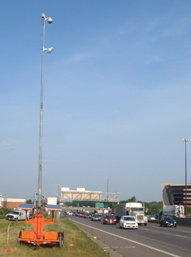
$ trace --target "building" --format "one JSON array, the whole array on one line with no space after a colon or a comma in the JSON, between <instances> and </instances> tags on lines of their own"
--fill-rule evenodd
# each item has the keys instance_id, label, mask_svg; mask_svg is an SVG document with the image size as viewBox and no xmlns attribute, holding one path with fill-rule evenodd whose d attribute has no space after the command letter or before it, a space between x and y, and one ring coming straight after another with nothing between
<instances>
[{"instance_id":1,"label":"building","mask_svg":"<svg viewBox=\"0 0 191 257\"><path fill-rule=\"evenodd\" d=\"M1 203L0 207L2 207L12 209L16 208L21 204L22 204L26 203L26 199L22 199L8 198L1 198Z\"/></svg>"},{"instance_id":2,"label":"building","mask_svg":"<svg viewBox=\"0 0 191 257\"><path fill-rule=\"evenodd\" d=\"M184 185L186 184L178 184L162 183L162 191L163 201L163 205L186 205L186 198L187 200L187 207L190 207L191 209L191 184L187 184L187 186ZM187 187L187 191L186 189Z\"/></svg>"}]
</instances>

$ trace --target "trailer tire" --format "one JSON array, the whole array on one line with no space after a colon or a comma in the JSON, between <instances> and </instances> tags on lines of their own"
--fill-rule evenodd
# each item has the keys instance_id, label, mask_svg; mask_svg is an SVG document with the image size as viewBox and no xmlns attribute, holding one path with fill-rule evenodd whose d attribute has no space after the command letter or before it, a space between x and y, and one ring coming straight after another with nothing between
<instances>
[{"instance_id":1,"label":"trailer tire","mask_svg":"<svg viewBox=\"0 0 191 257\"><path fill-rule=\"evenodd\" d=\"M64 241L62 235L60 235L59 238L59 248L62 248L63 246Z\"/></svg>"},{"instance_id":2,"label":"trailer tire","mask_svg":"<svg viewBox=\"0 0 191 257\"><path fill-rule=\"evenodd\" d=\"M18 238L21 238L21 232L20 230Z\"/></svg>"},{"instance_id":3,"label":"trailer tire","mask_svg":"<svg viewBox=\"0 0 191 257\"><path fill-rule=\"evenodd\" d=\"M147 226L147 223L144 223L144 226Z\"/></svg>"}]
</instances>

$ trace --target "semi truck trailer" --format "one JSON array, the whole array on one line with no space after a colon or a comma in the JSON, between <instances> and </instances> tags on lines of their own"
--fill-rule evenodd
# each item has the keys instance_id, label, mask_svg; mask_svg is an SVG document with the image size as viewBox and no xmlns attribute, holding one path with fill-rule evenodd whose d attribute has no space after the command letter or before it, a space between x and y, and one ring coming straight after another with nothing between
<instances>
[{"instance_id":1,"label":"semi truck trailer","mask_svg":"<svg viewBox=\"0 0 191 257\"><path fill-rule=\"evenodd\" d=\"M119 204L116 206L116 210L115 215L117 223L119 223L120 218L125 215L132 216L134 216L138 224L140 225L144 224L146 226L148 222L148 220L144 213L144 208L142 203L136 202L129 202L127 203Z\"/></svg>"}]
</instances>

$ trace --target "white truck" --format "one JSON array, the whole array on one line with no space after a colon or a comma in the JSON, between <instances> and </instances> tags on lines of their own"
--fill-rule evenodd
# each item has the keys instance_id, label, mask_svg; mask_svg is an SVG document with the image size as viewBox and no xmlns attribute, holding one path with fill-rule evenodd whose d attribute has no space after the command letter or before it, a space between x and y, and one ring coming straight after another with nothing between
<instances>
[{"instance_id":1,"label":"white truck","mask_svg":"<svg viewBox=\"0 0 191 257\"><path fill-rule=\"evenodd\" d=\"M164 207L162 213L163 217L165 215L174 217L178 217L183 218L185 217L184 206L182 205L167 205L165 206Z\"/></svg>"},{"instance_id":2,"label":"white truck","mask_svg":"<svg viewBox=\"0 0 191 257\"><path fill-rule=\"evenodd\" d=\"M129 203L119 204L116 206L116 210L115 215L117 222L118 223L121 217L125 215L132 216L134 216L138 224L140 225L144 224L146 226L148 222L148 220L144 213L144 208L142 203L134 202L127 202Z\"/></svg>"},{"instance_id":3,"label":"white truck","mask_svg":"<svg viewBox=\"0 0 191 257\"><path fill-rule=\"evenodd\" d=\"M16 210L12 211L13 212L7 214L6 217L7 220L12 221L20 221L25 220L26 216L26 212L21 210ZM29 219L29 212L27 212L27 216Z\"/></svg>"}]
</instances>

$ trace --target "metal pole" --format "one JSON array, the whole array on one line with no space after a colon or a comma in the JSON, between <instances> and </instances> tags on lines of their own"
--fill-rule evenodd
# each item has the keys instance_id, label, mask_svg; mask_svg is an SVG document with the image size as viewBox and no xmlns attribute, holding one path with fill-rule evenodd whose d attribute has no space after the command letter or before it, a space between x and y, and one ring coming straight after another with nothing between
<instances>
[{"instance_id":1,"label":"metal pole","mask_svg":"<svg viewBox=\"0 0 191 257\"><path fill-rule=\"evenodd\" d=\"M109 197L108 191L109 193L109 179L107 177L107 202Z\"/></svg>"},{"instance_id":2,"label":"metal pole","mask_svg":"<svg viewBox=\"0 0 191 257\"><path fill-rule=\"evenodd\" d=\"M187 142L190 141L186 138L182 140L185 142L185 215L187 218Z\"/></svg>"},{"instance_id":3,"label":"metal pole","mask_svg":"<svg viewBox=\"0 0 191 257\"><path fill-rule=\"evenodd\" d=\"M34 193L34 206L36 206L36 190Z\"/></svg>"},{"instance_id":4,"label":"metal pole","mask_svg":"<svg viewBox=\"0 0 191 257\"><path fill-rule=\"evenodd\" d=\"M61 201L61 197L60 194L61 196L60 191L60 184L58 184L58 200L59 204Z\"/></svg>"},{"instance_id":5,"label":"metal pole","mask_svg":"<svg viewBox=\"0 0 191 257\"><path fill-rule=\"evenodd\" d=\"M45 34L45 22L46 20L44 16L43 19L43 33L42 50L42 58L41 75L41 96L40 113L40 127L39 144L39 170L38 187L38 206L41 207L42 191L42 148L43 130L43 93L44 75L44 52Z\"/></svg>"}]
</instances>

